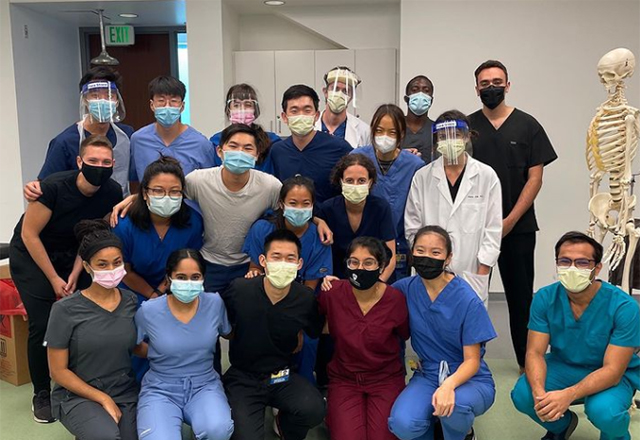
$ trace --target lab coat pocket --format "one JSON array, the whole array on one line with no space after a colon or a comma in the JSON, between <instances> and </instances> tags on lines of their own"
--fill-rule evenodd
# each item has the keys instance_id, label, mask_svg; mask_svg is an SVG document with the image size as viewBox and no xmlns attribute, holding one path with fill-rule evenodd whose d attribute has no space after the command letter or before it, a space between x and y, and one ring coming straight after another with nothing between
<instances>
[{"instance_id":1,"label":"lab coat pocket","mask_svg":"<svg viewBox=\"0 0 640 440\"><path fill-rule=\"evenodd\" d=\"M462 277L473 289L486 306L487 306L489 289L489 275L482 275L474 273L467 271L463 271Z\"/></svg>"},{"instance_id":2,"label":"lab coat pocket","mask_svg":"<svg viewBox=\"0 0 640 440\"><path fill-rule=\"evenodd\" d=\"M463 203L460 208L462 229L464 233L469 234L474 234L479 231L483 224L481 220L482 204L478 203Z\"/></svg>"}]
</instances>

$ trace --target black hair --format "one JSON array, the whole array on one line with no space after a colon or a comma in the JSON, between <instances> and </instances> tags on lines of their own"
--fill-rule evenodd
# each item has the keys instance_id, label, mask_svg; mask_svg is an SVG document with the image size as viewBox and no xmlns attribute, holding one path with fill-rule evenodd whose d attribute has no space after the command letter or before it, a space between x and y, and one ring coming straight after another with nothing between
<instances>
[{"instance_id":1,"label":"black hair","mask_svg":"<svg viewBox=\"0 0 640 440\"><path fill-rule=\"evenodd\" d=\"M225 112L228 118L229 116L229 102L235 94L248 96L257 101L257 93L255 89L251 85L244 83L239 83L241 84L236 84L230 87L227 93L225 103ZM259 109L256 109L258 113L259 113ZM256 117L258 116L256 113Z\"/></svg>"},{"instance_id":2,"label":"black hair","mask_svg":"<svg viewBox=\"0 0 640 440\"><path fill-rule=\"evenodd\" d=\"M244 124L231 124L222 131L221 134L219 146L222 148L233 136L239 133L249 134L254 137L258 156L257 161L258 164L263 162L267 155L271 144L271 142L268 136L259 124L251 124L251 126Z\"/></svg>"},{"instance_id":3,"label":"black hair","mask_svg":"<svg viewBox=\"0 0 640 440\"><path fill-rule=\"evenodd\" d=\"M149 230L152 226L151 217L147 202L143 197L152 179L161 174L170 174L178 178L183 191L185 187L185 177L180 163L174 158L161 155L159 159L149 164L145 170L142 180L139 185L138 196L133 203L129 214L129 218L133 225L142 230ZM191 214L191 210L183 200L179 211L170 217L171 225L181 229L190 226Z\"/></svg>"},{"instance_id":4,"label":"black hair","mask_svg":"<svg viewBox=\"0 0 640 440\"><path fill-rule=\"evenodd\" d=\"M435 234L440 236L445 242L445 246L448 258L452 252L452 241L450 236L448 232L443 228L437 225L429 225L423 227L419 229L414 238L412 249L412 252L415 247L417 242L422 236L430 234Z\"/></svg>"},{"instance_id":5,"label":"black hair","mask_svg":"<svg viewBox=\"0 0 640 440\"><path fill-rule=\"evenodd\" d=\"M174 77L170 76L158 76L149 82L148 90L150 99L153 99L155 95L160 95L179 96L184 101L186 94L186 86L181 81Z\"/></svg>"},{"instance_id":6,"label":"black hair","mask_svg":"<svg viewBox=\"0 0 640 440\"><path fill-rule=\"evenodd\" d=\"M318 111L319 105L319 97L315 90L307 85L302 84L298 84L289 87L283 94L282 105L282 109L286 114L288 101L291 100L303 97L308 97L312 99L314 106L315 110Z\"/></svg>"},{"instance_id":7,"label":"black hair","mask_svg":"<svg viewBox=\"0 0 640 440\"><path fill-rule=\"evenodd\" d=\"M297 173L296 175L285 180L282 185L279 195L279 200L283 205L287 195L293 188L298 186L306 188L310 193L312 203L315 203L315 186L312 180ZM279 208L272 214L265 217L265 219L276 225L276 229L286 229L286 224L284 218L284 208Z\"/></svg>"},{"instance_id":8,"label":"black hair","mask_svg":"<svg viewBox=\"0 0 640 440\"><path fill-rule=\"evenodd\" d=\"M167 260L166 269L166 275L170 278L172 273L174 272L181 261L187 259L192 259L196 262L201 273L204 277L206 269L205 261L200 252L194 249L185 248L173 251L169 256Z\"/></svg>"},{"instance_id":9,"label":"black hair","mask_svg":"<svg viewBox=\"0 0 640 440\"><path fill-rule=\"evenodd\" d=\"M110 140L106 136L100 135L91 135L83 140L80 145L79 150L79 156L82 157L85 151L88 146L100 147L104 147L113 150L113 146Z\"/></svg>"},{"instance_id":10,"label":"black hair","mask_svg":"<svg viewBox=\"0 0 640 440\"><path fill-rule=\"evenodd\" d=\"M495 60L487 60L478 66L474 73L476 84L478 83L478 77L481 72L486 69L493 68L499 68L505 73L505 79L508 83L508 74L507 69L505 65L499 61Z\"/></svg>"},{"instance_id":11,"label":"black hair","mask_svg":"<svg viewBox=\"0 0 640 440\"><path fill-rule=\"evenodd\" d=\"M103 249L111 247L115 247L122 250L122 243L118 237L112 232L109 223L105 220L99 219L97 220L82 220L75 225L73 230L75 237L79 244L78 253L82 260L88 262L98 252Z\"/></svg>"},{"instance_id":12,"label":"black hair","mask_svg":"<svg viewBox=\"0 0 640 440\"><path fill-rule=\"evenodd\" d=\"M451 109L442 113L435 121L434 124L435 125L445 121L457 120L462 121L466 123L469 129L469 135L470 139L475 139L479 133L476 131L471 129L471 125L468 118L464 113L460 111L455 109ZM436 135L437 134L433 133L433 142L434 148L437 144L437 140Z\"/></svg>"},{"instance_id":13,"label":"black hair","mask_svg":"<svg viewBox=\"0 0 640 440\"><path fill-rule=\"evenodd\" d=\"M411 86L412 86L414 82L421 79L425 80L431 87L432 94L434 91L434 87L433 83L427 76L421 75L417 75L408 82L405 88L405 95L409 96Z\"/></svg>"},{"instance_id":14,"label":"black hair","mask_svg":"<svg viewBox=\"0 0 640 440\"><path fill-rule=\"evenodd\" d=\"M276 241L283 242L287 242L295 244L297 248L298 256L299 258L301 253L302 249L301 243L299 239L293 232L286 229L277 229L272 232L265 238L264 247L264 253L265 258L270 248L272 243Z\"/></svg>"},{"instance_id":15,"label":"black hair","mask_svg":"<svg viewBox=\"0 0 640 440\"><path fill-rule=\"evenodd\" d=\"M581 232L575 231L571 231L564 234L558 241L555 246L555 258L557 259L559 255L562 245L567 243L571 244L586 243L590 245L593 249L593 259L597 265L598 264L601 263L603 255L603 246L593 238Z\"/></svg>"},{"instance_id":16,"label":"black hair","mask_svg":"<svg viewBox=\"0 0 640 440\"><path fill-rule=\"evenodd\" d=\"M389 263L391 256L391 251L385 243L378 238L366 236L361 236L352 240L348 246L345 254L348 259L354 251L359 248L365 248L377 261L382 272L385 269Z\"/></svg>"},{"instance_id":17,"label":"black hair","mask_svg":"<svg viewBox=\"0 0 640 440\"><path fill-rule=\"evenodd\" d=\"M330 180L331 184L337 187L341 187L341 182L345 170L351 166L355 165L359 165L365 168L368 172L369 178L373 186L377 181L377 172L374 164L368 157L362 154L348 154L343 156L334 167L331 173Z\"/></svg>"},{"instance_id":18,"label":"black hair","mask_svg":"<svg viewBox=\"0 0 640 440\"><path fill-rule=\"evenodd\" d=\"M372 118L371 125L370 124L372 139L375 144L375 130L384 116L388 116L392 119L397 135L396 144L396 148L400 146L401 142L405 135L406 131L406 122L403 111L399 107L394 104L384 104L379 106Z\"/></svg>"},{"instance_id":19,"label":"black hair","mask_svg":"<svg viewBox=\"0 0 640 440\"><path fill-rule=\"evenodd\" d=\"M82 77L79 83L79 88L81 92L84 86L90 82L99 80L108 81L114 83L119 90L121 90L122 82L122 78L120 74L116 71L108 67L104 66L97 66L89 69Z\"/></svg>"}]
</instances>

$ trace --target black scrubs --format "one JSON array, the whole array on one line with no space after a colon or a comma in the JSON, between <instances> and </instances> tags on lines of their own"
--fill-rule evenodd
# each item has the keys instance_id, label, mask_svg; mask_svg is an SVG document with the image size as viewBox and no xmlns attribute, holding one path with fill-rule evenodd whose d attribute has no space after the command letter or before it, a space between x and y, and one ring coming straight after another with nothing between
<instances>
[{"instance_id":1,"label":"black scrubs","mask_svg":"<svg viewBox=\"0 0 640 440\"><path fill-rule=\"evenodd\" d=\"M79 440L95 438L96 433L101 433L99 438L109 438L127 440L137 440L136 421L136 407L139 389L132 370L132 353L136 343L136 330L134 319L137 307L137 299L134 293L121 289L121 301L113 311L108 311L77 291L68 297L57 302L53 305L45 339L47 347L68 350L68 368L86 383L110 396L122 411L122 417L117 425L100 404L77 395L56 384L52 394L52 414Z\"/></svg>"},{"instance_id":2,"label":"black scrubs","mask_svg":"<svg viewBox=\"0 0 640 440\"><path fill-rule=\"evenodd\" d=\"M556 160L557 156L545 131L535 118L515 108L497 131L480 109L469 116L470 126L478 135L473 141L473 157L492 167L500 179L503 199L503 218L507 217L515 205L528 179L529 168L539 165L545 166ZM523 367L525 362L528 318L533 294L534 272L534 251L538 227L533 203L507 236L503 237L498 263L509 309L511 335L514 348L519 365Z\"/></svg>"},{"instance_id":3,"label":"black scrubs","mask_svg":"<svg viewBox=\"0 0 640 440\"><path fill-rule=\"evenodd\" d=\"M80 220L104 218L122 198L122 188L112 179L104 185L91 197L84 196L78 188L76 181L80 170L56 173L41 181L42 196L35 203L41 203L52 211L51 218L39 235L55 271L62 279L67 280L72 270L79 245L73 232L73 228ZM32 258L21 238L24 215L17 225L10 243L10 264L11 274L26 309L29 319L28 362L35 395L42 390L50 391L50 381L46 350L42 345L51 308L56 299L55 293L48 279ZM78 282L77 288L86 288L91 282L84 271Z\"/></svg>"},{"instance_id":4,"label":"black scrubs","mask_svg":"<svg viewBox=\"0 0 640 440\"><path fill-rule=\"evenodd\" d=\"M264 439L264 412L266 405L280 409L279 418L283 437L288 440L303 440L310 428L321 423L325 414L324 398L308 380L292 371L292 355L298 343L298 332L303 331L312 338L317 338L321 331L323 320L319 314L316 299L313 290L297 282L292 283L288 295L274 305L267 295L264 286L264 275L251 279L236 278L222 294L233 329L233 337L230 343L229 355L231 366L222 379L232 412L235 427L232 440L253 440ZM272 375L288 369L288 377L280 382L272 384Z\"/></svg>"}]
</instances>

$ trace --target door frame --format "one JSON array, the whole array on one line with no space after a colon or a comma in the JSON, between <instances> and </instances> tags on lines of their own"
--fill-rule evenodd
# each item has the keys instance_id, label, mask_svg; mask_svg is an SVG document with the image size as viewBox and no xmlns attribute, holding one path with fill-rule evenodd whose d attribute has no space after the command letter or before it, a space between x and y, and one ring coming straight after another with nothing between
<instances>
[{"instance_id":1,"label":"door frame","mask_svg":"<svg viewBox=\"0 0 640 440\"><path fill-rule=\"evenodd\" d=\"M182 33L186 33L186 26L170 26L138 27L134 26L134 31L136 35L155 34L169 34L170 54L170 65L171 75L178 78L179 74L178 69L178 39L177 34ZM92 35L100 35L100 27L79 27L80 45L81 65L82 75L86 74L90 67L89 37Z\"/></svg>"}]
</instances>

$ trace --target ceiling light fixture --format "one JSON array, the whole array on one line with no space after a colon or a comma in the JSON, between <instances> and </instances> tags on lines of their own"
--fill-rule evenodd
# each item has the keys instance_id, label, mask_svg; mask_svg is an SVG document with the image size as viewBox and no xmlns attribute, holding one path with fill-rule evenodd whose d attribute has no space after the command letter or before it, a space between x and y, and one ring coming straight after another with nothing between
<instances>
[{"instance_id":1,"label":"ceiling light fixture","mask_svg":"<svg viewBox=\"0 0 640 440\"><path fill-rule=\"evenodd\" d=\"M281 6L285 4L287 2L280 0L268 0L264 1L264 4L268 6Z\"/></svg>"},{"instance_id":2,"label":"ceiling light fixture","mask_svg":"<svg viewBox=\"0 0 640 440\"><path fill-rule=\"evenodd\" d=\"M119 16L123 18L138 18L138 14L132 13L120 13Z\"/></svg>"}]
</instances>

